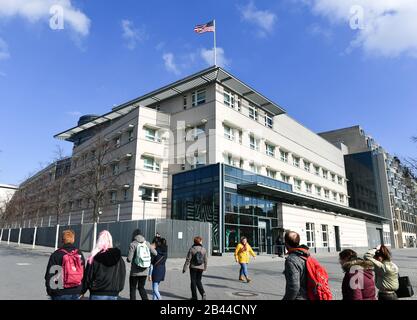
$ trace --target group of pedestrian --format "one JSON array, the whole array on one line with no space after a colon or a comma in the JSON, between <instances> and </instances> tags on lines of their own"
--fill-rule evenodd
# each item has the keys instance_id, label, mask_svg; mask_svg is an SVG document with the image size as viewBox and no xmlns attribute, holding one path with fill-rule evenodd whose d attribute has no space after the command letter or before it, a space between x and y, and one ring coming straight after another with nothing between
<instances>
[{"instance_id":1,"label":"group of pedestrian","mask_svg":"<svg viewBox=\"0 0 417 320\"><path fill-rule=\"evenodd\" d=\"M89 300L117 300L124 287L126 278L126 267L120 249L113 247L112 235L106 230L99 234L96 244L87 260L83 256L82 252L74 246L76 234L71 229L62 232L62 246L50 256L45 276L47 294L54 300L79 300L89 291ZM342 292L343 300L398 300L396 292L399 288L399 269L391 260L390 250L386 246L382 245L368 251L362 258L354 250L346 249L339 253L339 262L344 273L342 284ZM300 235L293 231L286 231L283 243L285 247L279 253L287 252L284 273L286 281L284 300L331 300L332 296L329 284L327 271L311 255L307 246L300 244ZM165 280L168 251L167 241L158 232L150 244L137 228L133 233L126 261L131 264L129 279L130 291L130 300L136 300L136 289L142 300L149 300L145 287L147 280L152 282L152 300L161 300L159 289L160 283ZM203 245L203 239L197 236L188 252L183 268L183 274L189 269L190 275L191 300L198 300L197 289L203 301L207 299L202 282L203 272L207 271L208 254ZM255 260L256 256L246 237L242 237L234 252L235 261L240 264L239 281L249 283L248 266L251 255Z\"/></svg>"},{"instance_id":2,"label":"group of pedestrian","mask_svg":"<svg viewBox=\"0 0 417 320\"><path fill-rule=\"evenodd\" d=\"M79 300L89 291L89 300L117 300L121 291L124 289L126 277L126 266L119 248L113 247L113 240L111 234L106 230L100 232L96 244L87 260L79 249L75 247L75 233L71 230L65 230L62 234L62 247L57 250L50 256L45 275L45 282L47 294L54 300ZM151 243L147 241L137 228L133 233L126 262L132 263L129 278L131 300L136 300L136 290L138 290L142 300L149 300L145 287L147 277L152 280L153 300L160 300L159 285L164 280L166 271L165 265L167 258L167 241L158 234Z\"/></svg>"},{"instance_id":3,"label":"group of pedestrian","mask_svg":"<svg viewBox=\"0 0 417 320\"><path fill-rule=\"evenodd\" d=\"M399 269L391 260L391 252L386 246L382 245L370 250L361 259L356 252L350 249L345 249L339 253L339 262L344 273L344 277L342 283L342 292L343 300L398 300L396 292L399 288ZM286 287L284 300L308 300L315 299L311 291L315 289L310 287L311 283L323 281L315 288L324 291L329 291L323 296L331 299L331 294L329 286L327 272L323 269L317 268L313 273L311 269L315 265L310 260L316 261L309 254L308 247L300 244L300 236L296 232L290 231L285 234L285 246L288 251L288 256L285 262L285 268L284 272L286 280ZM312 279L314 273L317 273L318 269L322 276L316 279ZM315 269L319 263L316 262ZM375 293L378 288L378 294Z\"/></svg>"}]
</instances>

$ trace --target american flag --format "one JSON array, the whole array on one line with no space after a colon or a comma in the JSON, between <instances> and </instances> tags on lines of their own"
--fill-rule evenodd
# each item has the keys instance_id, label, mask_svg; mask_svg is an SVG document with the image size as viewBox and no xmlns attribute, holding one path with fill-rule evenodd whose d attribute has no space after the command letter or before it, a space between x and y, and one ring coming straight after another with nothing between
<instances>
[{"instance_id":1,"label":"american flag","mask_svg":"<svg viewBox=\"0 0 417 320\"><path fill-rule=\"evenodd\" d=\"M214 21L211 21L205 24L197 25L196 25L194 29L195 32L197 33L214 32L215 32L215 30Z\"/></svg>"}]
</instances>

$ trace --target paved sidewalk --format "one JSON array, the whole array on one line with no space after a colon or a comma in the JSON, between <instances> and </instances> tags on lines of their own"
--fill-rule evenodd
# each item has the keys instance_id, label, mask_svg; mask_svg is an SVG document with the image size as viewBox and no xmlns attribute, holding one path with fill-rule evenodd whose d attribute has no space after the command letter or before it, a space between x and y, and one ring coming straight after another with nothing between
<instances>
[{"instance_id":1,"label":"paved sidewalk","mask_svg":"<svg viewBox=\"0 0 417 320\"><path fill-rule=\"evenodd\" d=\"M233 255L218 257L210 257L208 272L204 274L203 281L208 299L231 300L277 300L282 299L285 288L285 279L283 274L284 262L283 258L267 256L259 256L249 264L249 273L253 280L250 284L238 282L239 265L234 262ZM0 299L27 299L32 300L47 299L44 286L44 274L49 256L53 248L39 247L33 250L30 246L23 245L19 248L15 244L8 246L3 241L0 245ZM182 274L184 259L168 259L166 280L160 284L160 291L163 298L174 300L181 300L190 298L189 280L189 273ZM400 268L401 275L409 275L413 285L417 289L417 249L405 249L393 251L394 260ZM327 269L330 277L330 283L335 299L341 299L341 285L343 274L340 268L336 254L327 254L316 256ZM121 298L129 299L129 286L127 277L125 288L121 294ZM151 298L151 282L146 285ZM127 273L131 265L127 264Z\"/></svg>"}]
</instances>

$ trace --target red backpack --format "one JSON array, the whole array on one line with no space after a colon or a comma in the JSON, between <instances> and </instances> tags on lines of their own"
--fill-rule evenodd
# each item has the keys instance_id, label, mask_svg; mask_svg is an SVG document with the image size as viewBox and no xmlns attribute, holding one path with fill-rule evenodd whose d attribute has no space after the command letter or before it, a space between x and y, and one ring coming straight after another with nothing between
<instances>
[{"instance_id":1,"label":"red backpack","mask_svg":"<svg viewBox=\"0 0 417 320\"><path fill-rule=\"evenodd\" d=\"M307 296L309 300L332 300L332 294L330 288L328 278L329 280L328 274L326 270L315 258L310 256L306 257L301 257L306 260L307 280ZM299 247L297 250L301 250Z\"/></svg>"},{"instance_id":2,"label":"red backpack","mask_svg":"<svg viewBox=\"0 0 417 320\"><path fill-rule=\"evenodd\" d=\"M62 260L62 276L64 288L72 288L81 285L84 273L84 267L80 255L77 250L73 250L69 252L63 249L60 250L65 253Z\"/></svg>"}]
</instances>

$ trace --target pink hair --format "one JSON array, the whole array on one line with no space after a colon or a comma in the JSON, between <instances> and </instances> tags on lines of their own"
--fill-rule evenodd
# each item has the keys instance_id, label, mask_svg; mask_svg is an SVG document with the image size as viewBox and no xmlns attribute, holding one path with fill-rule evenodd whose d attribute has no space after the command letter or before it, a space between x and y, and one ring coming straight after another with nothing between
<instances>
[{"instance_id":1,"label":"pink hair","mask_svg":"<svg viewBox=\"0 0 417 320\"><path fill-rule=\"evenodd\" d=\"M94 258L98 253L107 251L108 249L113 247L113 243L111 234L110 234L106 229L99 234L95 248L93 249L89 258L88 259L88 263L92 265Z\"/></svg>"}]
</instances>

